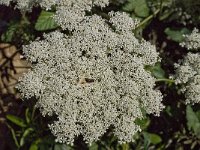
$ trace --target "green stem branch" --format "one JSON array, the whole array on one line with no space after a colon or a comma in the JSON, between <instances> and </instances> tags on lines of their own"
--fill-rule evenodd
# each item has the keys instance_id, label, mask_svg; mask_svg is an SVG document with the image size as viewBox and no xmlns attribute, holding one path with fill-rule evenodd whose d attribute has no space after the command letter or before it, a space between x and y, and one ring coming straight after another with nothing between
<instances>
[{"instance_id":1,"label":"green stem branch","mask_svg":"<svg viewBox=\"0 0 200 150\"><path fill-rule=\"evenodd\" d=\"M154 17L160 12L160 9L157 9L154 13L146 18L140 23L138 25L136 28L136 29L141 27L142 26Z\"/></svg>"},{"instance_id":2,"label":"green stem branch","mask_svg":"<svg viewBox=\"0 0 200 150\"><path fill-rule=\"evenodd\" d=\"M156 82L163 82L174 83L176 81L169 79L157 79Z\"/></svg>"}]
</instances>

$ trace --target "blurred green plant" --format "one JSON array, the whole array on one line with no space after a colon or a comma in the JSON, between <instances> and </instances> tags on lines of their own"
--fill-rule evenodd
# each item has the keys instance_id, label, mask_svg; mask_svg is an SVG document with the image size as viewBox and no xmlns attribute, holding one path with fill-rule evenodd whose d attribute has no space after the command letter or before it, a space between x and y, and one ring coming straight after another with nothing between
<instances>
[{"instance_id":1,"label":"blurred green plant","mask_svg":"<svg viewBox=\"0 0 200 150\"><path fill-rule=\"evenodd\" d=\"M41 136L38 132L38 130L40 130L39 132L47 132L42 128L41 128L39 123L40 123L38 116L34 115L35 111L34 108L31 112L29 108L28 107L25 111L25 116L21 117L23 118L13 115L9 114L6 117L8 121L7 122L7 126L9 129L11 133L16 148L13 149L24 150L71 150L80 149L80 146L77 147L77 145L71 146L64 144L56 143L54 137L50 134L49 130L45 136ZM92 144L92 145L85 146L85 149L94 150L128 150L133 148L137 150L141 149L141 147L142 147L147 150L151 147L155 147L155 145L161 143L162 141L161 137L157 134L148 132L147 129L150 123L150 119L147 117L142 120L137 120L137 124L140 125L145 132L138 133L134 137L136 141L132 143L122 144L117 143L117 138L112 135L109 134L107 135L97 142Z\"/></svg>"},{"instance_id":2,"label":"blurred green plant","mask_svg":"<svg viewBox=\"0 0 200 150\"><path fill-rule=\"evenodd\" d=\"M13 43L19 44L19 45L28 43L29 41L34 39L33 28L32 30L31 24L25 14L21 14L23 15L18 19L12 20L7 24L7 28L3 33L1 36L1 40L2 42Z\"/></svg>"},{"instance_id":3,"label":"blurred green plant","mask_svg":"<svg viewBox=\"0 0 200 150\"><path fill-rule=\"evenodd\" d=\"M64 144L56 143L54 138L49 132L47 135L43 136L39 133L47 132L40 126L40 122L41 124L45 123L39 121L39 116L34 115L36 110L34 108L31 112L29 108L26 108L25 112L25 116L21 117L23 118L14 115L8 114L7 113L6 117L8 121L6 124L10 131L14 142L16 147L15 149L22 150L67 150L71 150L72 148L71 146Z\"/></svg>"},{"instance_id":4,"label":"blurred green plant","mask_svg":"<svg viewBox=\"0 0 200 150\"><path fill-rule=\"evenodd\" d=\"M176 132L172 138L176 143L179 143L176 145L176 149L185 149L185 148L193 150L198 149L200 145L200 111L198 107L197 111L194 111L190 105L189 104L186 108L186 125L188 125L184 127L183 126L181 130Z\"/></svg>"},{"instance_id":5,"label":"blurred green plant","mask_svg":"<svg viewBox=\"0 0 200 150\"><path fill-rule=\"evenodd\" d=\"M192 107L188 105L186 108L186 112L187 126L189 131L193 131L191 132L200 139L200 110L199 110L196 112L193 111Z\"/></svg>"}]
</instances>

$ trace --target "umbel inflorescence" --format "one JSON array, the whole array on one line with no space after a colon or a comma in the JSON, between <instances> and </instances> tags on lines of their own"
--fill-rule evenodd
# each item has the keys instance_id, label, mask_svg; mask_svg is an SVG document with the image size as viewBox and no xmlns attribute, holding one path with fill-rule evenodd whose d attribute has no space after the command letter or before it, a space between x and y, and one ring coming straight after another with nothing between
<instances>
[{"instance_id":1,"label":"umbel inflorescence","mask_svg":"<svg viewBox=\"0 0 200 150\"><path fill-rule=\"evenodd\" d=\"M186 103L199 103L200 101L200 54L198 53L194 54L192 53L188 53L180 64L176 64L176 71L175 80L176 84L180 84L182 85L181 92L185 94L186 99Z\"/></svg>"},{"instance_id":2,"label":"umbel inflorescence","mask_svg":"<svg viewBox=\"0 0 200 150\"><path fill-rule=\"evenodd\" d=\"M197 51L200 50L200 34L198 31L198 29L194 29L190 35L185 35L185 42L181 43L181 46L183 46L187 48L189 50L196 51L196 53L191 53L190 51L180 63L175 65L176 69L175 82L176 84L180 84L182 88L181 87L181 92L185 94L186 99L186 103L192 103L192 104L196 103L200 103L200 53Z\"/></svg>"},{"instance_id":3,"label":"umbel inflorescence","mask_svg":"<svg viewBox=\"0 0 200 150\"><path fill-rule=\"evenodd\" d=\"M200 34L198 29L196 28L194 28L191 34L187 35L183 35L185 36L185 41L180 44L182 47L186 47L188 50L200 50Z\"/></svg>"},{"instance_id":4,"label":"umbel inflorescence","mask_svg":"<svg viewBox=\"0 0 200 150\"><path fill-rule=\"evenodd\" d=\"M85 10L89 11L91 10L93 6L97 6L104 7L109 4L109 0L0 0L0 5L4 5L9 6L11 3L12 2L16 4L16 8L17 8L23 11L31 11L32 7L36 7L39 6L47 10L50 10L52 6L56 6L56 10L58 10L58 14L61 11L65 11L65 13L66 15L66 12L71 13L76 16L83 17L83 14L85 14ZM68 17L70 16L66 16L64 17ZM65 10L64 8L65 6Z\"/></svg>"},{"instance_id":5,"label":"umbel inflorescence","mask_svg":"<svg viewBox=\"0 0 200 150\"><path fill-rule=\"evenodd\" d=\"M154 89L155 83L155 78L150 75L152 74L144 69L146 65L154 65L159 59L155 46L144 40L140 40L136 39L132 32L138 23L130 18L127 14L119 12L111 12L107 15L111 18L108 20L94 14L91 16L82 16L82 19L75 15L75 22L69 26L69 23L63 23L63 29L68 29L69 36L59 31L55 31L44 35L44 39L34 41L23 47L23 51L27 59L35 64L30 71L21 78L17 87L24 98L36 97L38 99L37 104L43 115L57 115L57 120L48 126L56 137L58 142L73 144L74 140L77 136L82 135L84 139L88 144L98 140L106 131L109 127L113 127L114 136L117 136L120 142L129 142L133 140L133 135L142 129L135 123L136 119L143 117L143 112L150 114L158 115L164 107L162 103L162 95L160 91ZM66 22L65 12L62 13L63 17L58 17L57 21ZM105 0L96 1L96 4L104 4Z\"/></svg>"}]
</instances>

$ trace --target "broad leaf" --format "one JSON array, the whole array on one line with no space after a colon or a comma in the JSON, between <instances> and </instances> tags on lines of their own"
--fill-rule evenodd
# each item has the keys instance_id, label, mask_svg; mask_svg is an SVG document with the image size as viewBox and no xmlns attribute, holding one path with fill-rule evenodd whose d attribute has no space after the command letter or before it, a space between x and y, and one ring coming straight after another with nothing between
<instances>
[{"instance_id":1,"label":"broad leaf","mask_svg":"<svg viewBox=\"0 0 200 150\"><path fill-rule=\"evenodd\" d=\"M196 114L191 107L191 106L188 105L186 109L186 113L187 125L189 130L193 130L196 135L199 136L200 136L200 122Z\"/></svg>"},{"instance_id":2,"label":"broad leaf","mask_svg":"<svg viewBox=\"0 0 200 150\"><path fill-rule=\"evenodd\" d=\"M161 68L161 64L159 63L157 63L153 66L147 66L146 69L150 71L154 77L158 79L162 79L166 78L165 75L165 71Z\"/></svg>"},{"instance_id":3,"label":"broad leaf","mask_svg":"<svg viewBox=\"0 0 200 150\"><path fill-rule=\"evenodd\" d=\"M144 132L143 134L145 139L149 141L150 143L155 144L159 144L162 140L160 136L156 134L152 133Z\"/></svg>"},{"instance_id":4,"label":"broad leaf","mask_svg":"<svg viewBox=\"0 0 200 150\"><path fill-rule=\"evenodd\" d=\"M14 22L16 23L11 23L8 28L6 32L4 32L1 36L1 40L5 42L11 42L15 34L15 33L17 30L19 26L19 22Z\"/></svg>"},{"instance_id":5,"label":"broad leaf","mask_svg":"<svg viewBox=\"0 0 200 150\"><path fill-rule=\"evenodd\" d=\"M136 6L136 2L133 0L128 0L126 4L121 8L125 11L131 12L134 11L134 10Z\"/></svg>"},{"instance_id":6,"label":"broad leaf","mask_svg":"<svg viewBox=\"0 0 200 150\"><path fill-rule=\"evenodd\" d=\"M187 34L191 32L186 28L183 28L179 30L175 30L168 28L166 28L164 32L168 35L169 39L170 39L176 42L182 42L184 40L184 36L182 35Z\"/></svg>"},{"instance_id":7,"label":"broad leaf","mask_svg":"<svg viewBox=\"0 0 200 150\"><path fill-rule=\"evenodd\" d=\"M57 144L54 146L54 150L72 150L72 149L69 145L65 144Z\"/></svg>"},{"instance_id":8,"label":"broad leaf","mask_svg":"<svg viewBox=\"0 0 200 150\"><path fill-rule=\"evenodd\" d=\"M54 150L72 150L72 148L66 144L57 144L54 146Z\"/></svg>"},{"instance_id":9,"label":"broad leaf","mask_svg":"<svg viewBox=\"0 0 200 150\"><path fill-rule=\"evenodd\" d=\"M135 121L137 125L139 125L140 126L142 130L144 130L148 127L150 123L150 119L146 117L142 119L136 119L136 121Z\"/></svg>"},{"instance_id":10,"label":"broad leaf","mask_svg":"<svg viewBox=\"0 0 200 150\"><path fill-rule=\"evenodd\" d=\"M38 139L32 143L29 149L30 150L39 150L39 146L38 146L41 141L40 137L39 139Z\"/></svg>"},{"instance_id":11,"label":"broad leaf","mask_svg":"<svg viewBox=\"0 0 200 150\"><path fill-rule=\"evenodd\" d=\"M135 10L136 15L138 15L140 17L147 17L149 14L149 9L147 5L146 0L136 0L137 2L137 4Z\"/></svg>"},{"instance_id":12,"label":"broad leaf","mask_svg":"<svg viewBox=\"0 0 200 150\"><path fill-rule=\"evenodd\" d=\"M89 147L89 150L98 150L98 144L94 143Z\"/></svg>"},{"instance_id":13,"label":"broad leaf","mask_svg":"<svg viewBox=\"0 0 200 150\"><path fill-rule=\"evenodd\" d=\"M38 19L37 20L37 21L35 25L35 29L39 31L42 31L54 29L58 27L58 26L55 21L53 17L54 15L54 13L52 12L42 11Z\"/></svg>"},{"instance_id":14,"label":"broad leaf","mask_svg":"<svg viewBox=\"0 0 200 150\"><path fill-rule=\"evenodd\" d=\"M148 5L147 7L147 3L146 0L128 0L128 2L124 5L122 9L125 11L132 12L134 12L137 16L141 17L145 17L149 16L149 10L150 12Z\"/></svg>"},{"instance_id":15,"label":"broad leaf","mask_svg":"<svg viewBox=\"0 0 200 150\"><path fill-rule=\"evenodd\" d=\"M37 144L33 143L32 143L29 149L30 150L38 150L39 149Z\"/></svg>"}]
</instances>

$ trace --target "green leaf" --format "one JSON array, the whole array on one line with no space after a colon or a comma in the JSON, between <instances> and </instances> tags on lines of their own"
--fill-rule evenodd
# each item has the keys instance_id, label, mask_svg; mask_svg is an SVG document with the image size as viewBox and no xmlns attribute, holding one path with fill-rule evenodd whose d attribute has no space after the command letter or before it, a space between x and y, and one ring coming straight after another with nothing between
<instances>
[{"instance_id":1,"label":"green leaf","mask_svg":"<svg viewBox=\"0 0 200 150\"><path fill-rule=\"evenodd\" d=\"M13 140L14 140L15 144L18 148L20 147L16 136L15 131L11 126L7 124L8 127L11 132Z\"/></svg>"},{"instance_id":2,"label":"green leaf","mask_svg":"<svg viewBox=\"0 0 200 150\"><path fill-rule=\"evenodd\" d=\"M161 64L159 63L157 63L153 66L147 66L146 69L150 71L155 78L160 79L164 79L165 77L165 71L161 68Z\"/></svg>"},{"instance_id":3,"label":"green leaf","mask_svg":"<svg viewBox=\"0 0 200 150\"><path fill-rule=\"evenodd\" d=\"M41 140L40 138L38 139L32 143L29 149L30 150L39 150L38 144L42 141Z\"/></svg>"},{"instance_id":4,"label":"green leaf","mask_svg":"<svg viewBox=\"0 0 200 150\"><path fill-rule=\"evenodd\" d=\"M140 126L142 130L144 130L148 127L150 123L150 119L146 117L147 118L141 119L136 119L136 121L135 121L137 125L139 125Z\"/></svg>"},{"instance_id":5,"label":"green leaf","mask_svg":"<svg viewBox=\"0 0 200 150\"><path fill-rule=\"evenodd\" d=\"M58 26L55 21L53 17L54 13L52 12L42 11L40 15L37 20L37 21L35 25L35 29L39 31L43 31L47 30L56 29Z\"/></svg>"},{"instance_id":6,"label":"green leaf","mask_svg":"<svg viewBox=\"0 0 200 150\"><path fill-rule=\"evenodd\" d=\"M168 106L165 108L165 112L171 117L173 117L172 111L170 106Z\"/></svg>"},{"instance_id":7,"label":"green leaf","mask_svg":"<svg viewBox=\"0 0 200 150\"><path fill-rule=\"evenodd\" d=\"M89 145L89 150L98 150L98 144L94 143L90 146Z\"/></svg>"},{"instance_id":8,"label":"green leaf","mask_svg":"<svg viewBox=\"0 0 200 150\"><path fill-rule=\"evenodd\" d=\"M196 113L196 115L198 118L199 121L200 119L200 111L199 109Z\"/></svg>"},{"instance_id":9,"label":"green leaf","mask_svg":"<svg viewBox=\"0 0 200 150\"><path fill-rule=\"evenodd\" d=\"M149 14L149 9L147 5L146 0L137 0L137 4L135 10L136 15L138 15L140 17L147 17Z\"/></svg>"},{"instance_id":10,"label":"green leaf","mask_svg":"<svg viewBox=\"0 0 200 150\"><path fill-rule=\"evenodd\" d=\"M191 145L191 147L189 148L194 149L197 144L197 141L194 141Z\"/></svg>"},{"instance_id":11,"label":"green leaf","mask_svg":"<svg viewBox=\"0 0 200 150\"><path fill-rule=\"evenodd\" d=\"M130 148L129 149L129 144L125 143L123 143L122 146L122 150L129 150Z\"/></svg>"},{"instance_id":12,"label":"green leaf","mask_svg":"<svg viewBox=\"0 0 200 150\"><path fill-rule=\"evenodd\" d=\"M128 0L126 4L121 8L125 11L131 12L134 11L136 4L134 0Z\"/></svg>"},{"instance_id":13,"label":"green leaf","mask_svg":"<svg viewBox=\"0 0 200 150\"><path fill-rule=\"evenodd\" d=\"M188 105L186 109L186 113L187 125L189 130L193 130L194 132L197 136L200 136L200 124L199 120L197 116L191 107L191 106Z\"/></svg>"},{"instance_id":14,"label":"green leaf","mask_svg":"<svg viewBox=\"0 0 200 150\"><path fill-rule=\"evenodd\" d=\"M31 120L31 116L29 108L27 108L25 112L26 122L29 124Z\"/></svg>"},{"instance_id":15,"label":"green leaf","mask_svg":"<svg viewBox=\"0 0 200 150\"><path fill-rule=\"evenodd\" d=\"M38 150L38 145L34 143L32 143L29 149L30 150Z\"/></svg>"},{"instance_id":16,"label":"green leaf","mask_svg":"<svg viewBox=\"0 0 200 150\"><path fill-rule=\"evenodd\" d=\"M27 126L24 120L16 116L8 114L7 116L6 114L6 118L13 123L21 127L26 127Z\"/></svg>"},{"instance_id":17,"label":"green leaf","mask_svg":"<svg viewBox=\"0 0 200 150\"><path fill-rule=\"evenodd\" d=\"M149 10L150 12L148 5L147 7L147 3L146 0L128 0L128 1L122 8L124 11L133 12L138 16L141 17L145 17L149 16Z\"/></svg>"},{"instance_id":18,"label":"green leaf","mask_svg":"<svg viewBox=\"0 0 200 150\"><path fill-rule=\"evenodd\" d=\"M186 139L183 143L187 145L189 144L190 146L192 144L193 140L191 139L187 140Z\"/></svg>"},{"instance_id":19,"label":"green leaf","mask_svg":"<svg viewBox=\"0 0 200 150\"><path fill-rule=\"evenodd\" d=\"M54 146L54 150L71 150L72 148L66 144L57 144Z\"/></svg>"},{"instance_id":20,"label":"green leaf","mask_svg":"<svg viewBox=\"0 0 200 150\"><path fill-rule=\"evenodd\" d=\"M188 105L186 108L186 116L188 129L190 130L194 128L194 125L199 123L199 120L195 113L191 107L191 106Z\"/></svg>"},{"instance_id":21,"label":"green leaf","mask_svg":"<svg viewBox=\"0 0 200 150\"><path fill-rule=\"evenodd\" d=\"M157 63L152 69L151 71L153 75L154 76L158 79L166 78L165 77L165 72L161 67L160 63Z\"/></svg>"},{"instance_id":22,"label":"green leaf","mask_svg":"<svg viewBox=\"0 0 200 150\"><path fill-rule=\"evenodd\" d=\"M1 35L1 40L5 42L11 42L15 34L15 33L17 30L19 26L19 22L14 22L16 23L11 23L8 28L6 32Z\"/></svg>"},{"instance_id":23,"label":"green leaf","mask_svg":"<svg viewBox=\"0 0 200 150\"><path fill-rule=\"evenodd\" d=\"M166 28L164 32L165 32L170 39L176 42L182 42L184 40L184 36L182 35L186 34L189 34L190 32L187 28L183 28L178 30L174 30L170 28Z\"/></svg>"},{"instance_id":24,"label":"green leaf","mask_svg":"<svg viewBox=\"0 0 200 150\"><path fill-rule=\"evenodd\" d=\"M54 146L56 143L54 137L52 136L46 135L48 136L46 136L42 138L40 143L38 143L39 150L53 150Z\"/></svg>"},{"instance_id":25,"label":"green leaf","mask_svg":"<svg viewBox=\"0 0 200 150\"><path fill-rule=\"evenodd\" d=\"M154 144L159 144L162 140L160 136L156 134L152 133L144 132L143 134L145 139L151 143Z\"/></svg>"},{"instance_id":26,"label":"green leaf","mask_svg":"<svg viewBox=\"0 0 200 150\"><path fill-rule=\"evenodd\" d=\"M29 128L25 130L20 140L20 146L23 146L28 135L34 131L34 129L33 128Z\"/></svg>"}]
</instances>

